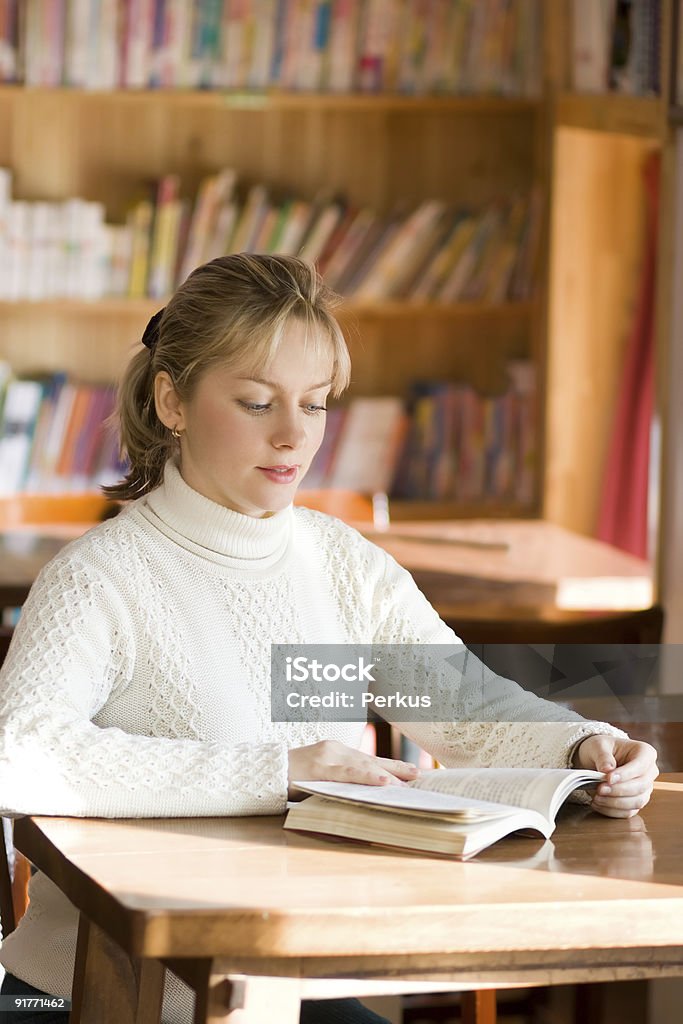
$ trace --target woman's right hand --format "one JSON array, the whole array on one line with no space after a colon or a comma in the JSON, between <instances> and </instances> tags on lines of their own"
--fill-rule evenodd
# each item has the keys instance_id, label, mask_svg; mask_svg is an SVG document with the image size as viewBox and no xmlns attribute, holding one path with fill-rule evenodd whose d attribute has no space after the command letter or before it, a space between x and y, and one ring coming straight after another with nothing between
<instances>
[{"instance_id":1,"label":"woman's right hand","mask_svg":"<svg viewBox=\"0 0 683 1024\"><path fill-rule=\"evenodd\" d=\"M334 740L324 740L310 745L289 750L289 799L305 796L300 790L292 789L292 780L309 781L333 781L371 785L401 784L416 778L420 770L412 763L367 754Z\"/></svg>"}]
</instances>

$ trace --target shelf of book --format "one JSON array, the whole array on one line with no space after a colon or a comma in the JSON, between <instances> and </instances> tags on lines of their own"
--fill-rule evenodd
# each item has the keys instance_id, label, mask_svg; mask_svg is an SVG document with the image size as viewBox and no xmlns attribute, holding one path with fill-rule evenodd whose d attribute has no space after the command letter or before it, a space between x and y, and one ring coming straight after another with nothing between
<instances>
[{"instance_id":1,"label":"shelf of book","mask_svg":"<svg viewBox=\"0 0 683 1024\"><path fill-rule=\"evenodd\" d=\"M139 205L151 204L149 242L156 267L154 226L161 207L161 184L174 179L173 200L164 192L164 214L191 213L206 179L234 172L235 193L221 198L217 210L233 202L241 219L250 195L261 190L266 217L279 211L284 224L301 207L341 206L339 228L347 229L357 211L368 211L367 242L426 208L415 228L432 230L430 218L442 207L450 254L459 259L454 217L486 226L502 208L502 241L533 239L509 291L501 289L505 274L496 261L492 284L480 271L473 290L444 289L458 265L443 264L444 275L419 289L413 280L391 282L394 263L369 283L337 268L338 290L349 297L339 313L349 338L354 367L349 403L359 397L408 399L416 380L466 385L483 398L503 395L508 387L507 368L512 361L528 362L542 388L544 289L533 269L545 259L541 241L547 198L547 169L542 157L548 98L541 93L538 37L531 21L521 36L514 67L496 77L497 60L475 59L477 47L468 46L462 65L473 72L460 80L459 91L426 93L429 76L415 84L414 91L322 92L268 88L253 90L217 88L79 88L43 85L0 85L0 166L11 170L10 202L16 200L23 218L53 216L60 204L99 206L103 228L123 231ZM123 276L84 285L86 275L73 270L73 259L63 285L41 287L42 278L17 272L0 301L0 355L17 375L60 374L93 386L117 378L129 353L135 350L147 319L162 306L172 284L149 273L140 288L121 286ZM510 501L392 501L397 518L538 514L543 442L541 422L535 422L538 466L533 504L521 506L510 490ZM520 204L528 204L530 227L520 234ZM493 12L479 42L495 34ZM133 296L156 291L158 298L115 297L128 289ZM187 268L169 258L166 262L182 278ZM519 5L535 25L533 2ZM32 82L31 61L17 64ZM407 251L421 254L415 235ZM35 300L38 294L73 296ZM76 299L78 291L103 298ZM471 14L478 22L482 11L472 6ZM19 52L33 37L19 39ZM66 59L63 81L70 81ZM514 213L508 230L508 207Z\"/></svg>"},{"instance_id":2,"label":"shelf of book","mask_svg":"<svg viewBox=\"0 0 683 1024\"><path fill-rule=\"evenodd\" d=\"M540 109L540 98L482 94L478 95L411 95L387 92L322 93L299 91L234 91L178 89L136 89L90 90L61 87L34 87L0 83L0 102L11 101L21 96L39 98L45 95L72 98L91 103L124 104L128 106L142 105L152 100L162 102L166 105L181 107L190 106L207 110L276 111L280 112L305 110L331 112L379 112L411 113L440 112L447 114L524 114L533 113Z\"/></svg>"},{"instance_id":3,"label":"shelf of book","mask_svg":"<svg viewBox=\"0 0 683 1024\"><path fill-rule=\"evenodd\" d=\"M660 97L650 97L634 96L614 93L594 94L567 93L562 93L557 97L555 116L558 127L573 127L587 130L642 137L659 138L664 127L665 115Z\"/></svg>"}]
</instances>

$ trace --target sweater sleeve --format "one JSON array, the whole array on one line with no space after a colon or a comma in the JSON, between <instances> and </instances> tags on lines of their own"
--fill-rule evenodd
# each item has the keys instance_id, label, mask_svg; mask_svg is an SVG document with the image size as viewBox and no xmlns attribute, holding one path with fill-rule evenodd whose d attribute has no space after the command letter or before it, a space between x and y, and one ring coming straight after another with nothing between
<instances>
[{"instance_id":1,"label":"sweater sleeve","mask_svg":"<svg viewBox=\"0 0 683 1024\"><path fill-rule=\"evenodd\" d=\"M189 816L274 814L284 811L287 797L287 750L284 743L230 743L132 734L120 728L99 726L93 720L129 678L134 654L130 618L112 587L89 565L59 557L42 570L26 602L0 676L0 813L114 817Z\"/></svg>"},{"instance_id":2,"label":"sweater sleeve","mask_svg":"<svg viewBox=\"0 0 683 1024\"><path fill-rule=\"evenodd\" d=\"M430 692L438 708L449 708L449 721L396 721L399 730L447 767L458 767L475 763L482 766L530 767L569 767L578 743L591 734L606 734L623 737L625 733L605 723L588 721L569 710L526 691L516 683L493 672L464 647L463 643L441 619L417 586L409 573L384 552L385 567L374 597L373 620L376 625L374 642L383 645L455 645L454 658L442 670L430 675ZM391 678L391 688L416 695L420 689L411 672L402 671L400 651L389 647L384 666L391 665L389 673L384 673L383 688Z\"/></svg>"}]
</instances>

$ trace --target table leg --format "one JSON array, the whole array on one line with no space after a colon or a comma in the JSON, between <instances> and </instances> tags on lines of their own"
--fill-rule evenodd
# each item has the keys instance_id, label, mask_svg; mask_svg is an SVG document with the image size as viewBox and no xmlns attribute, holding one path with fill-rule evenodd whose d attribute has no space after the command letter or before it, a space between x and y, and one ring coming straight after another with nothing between
<instances>
[{"instance_id":1,"label":"table leg","mask_svg":"<svg viewBox=\"0 0 683 1024\"><path fill-rule=\"evenodd\" d=\"M463 1024L496 1024L497 1016L496 989L482 989L480 990L465 991L461 993L462 1020Z\"/></svg>"},{"instance_id":2,"label":"table leg","mask_svg":"<svg viewBox=\"0 0 683 1024\"><path fill-rule=\"evenodd\" d=\"M162 963L152 960L131 960L116 943L81 913L78 936L70 1024L159 1024L163 992L164 970Z\"/></svg>"},{"instance_id":3,"label":"table leg","mask_svg":"<svg viewBox=\"0 0 683 1024\"><path fill-rule=\"evenodd\" d=\"M300 998L299 982L296 978L250 977L227 978L221 973L209 975L207 984L197 992L197 997L194 1024L272 1024L274 1019L280 1024L299 1024Z\"/></svg>"}]
</instances>

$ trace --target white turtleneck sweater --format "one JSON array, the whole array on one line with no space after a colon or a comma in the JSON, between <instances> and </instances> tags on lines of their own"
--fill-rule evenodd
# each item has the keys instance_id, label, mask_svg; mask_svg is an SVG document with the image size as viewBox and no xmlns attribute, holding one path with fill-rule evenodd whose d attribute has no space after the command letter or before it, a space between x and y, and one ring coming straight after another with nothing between
<instances>
[{"instance_id":1,"label":"white turtleneck sweater","mask_svg":"<svg viewBox=\"0 0 683 1024\"><path fill-rule=\"evenodd\" d=\"M0 678L0 813L117 817L282 814L287 800L288 750L330 737L357 747L363 723L283 723L270 721L270 643L459 644L408 575L389 555L335 518L292 506L264 520L248 517L219 506L186 485L174 463L168 463L163 485L71 544L43 569L27 600ZM619 733L603 723L589 723L512 685L500 682L488 693L464 683L454 700L461 722L401 724L402 731L446 765L567 766L578 741L595 732ZM52 995L71 994L78 911L41 872L31 880L29 911L0 950L0 961L8 971ZM187 1024L192 1018L190 992L171 974L167 980L163 1024Z\"/></svg>"}]
</instances>

